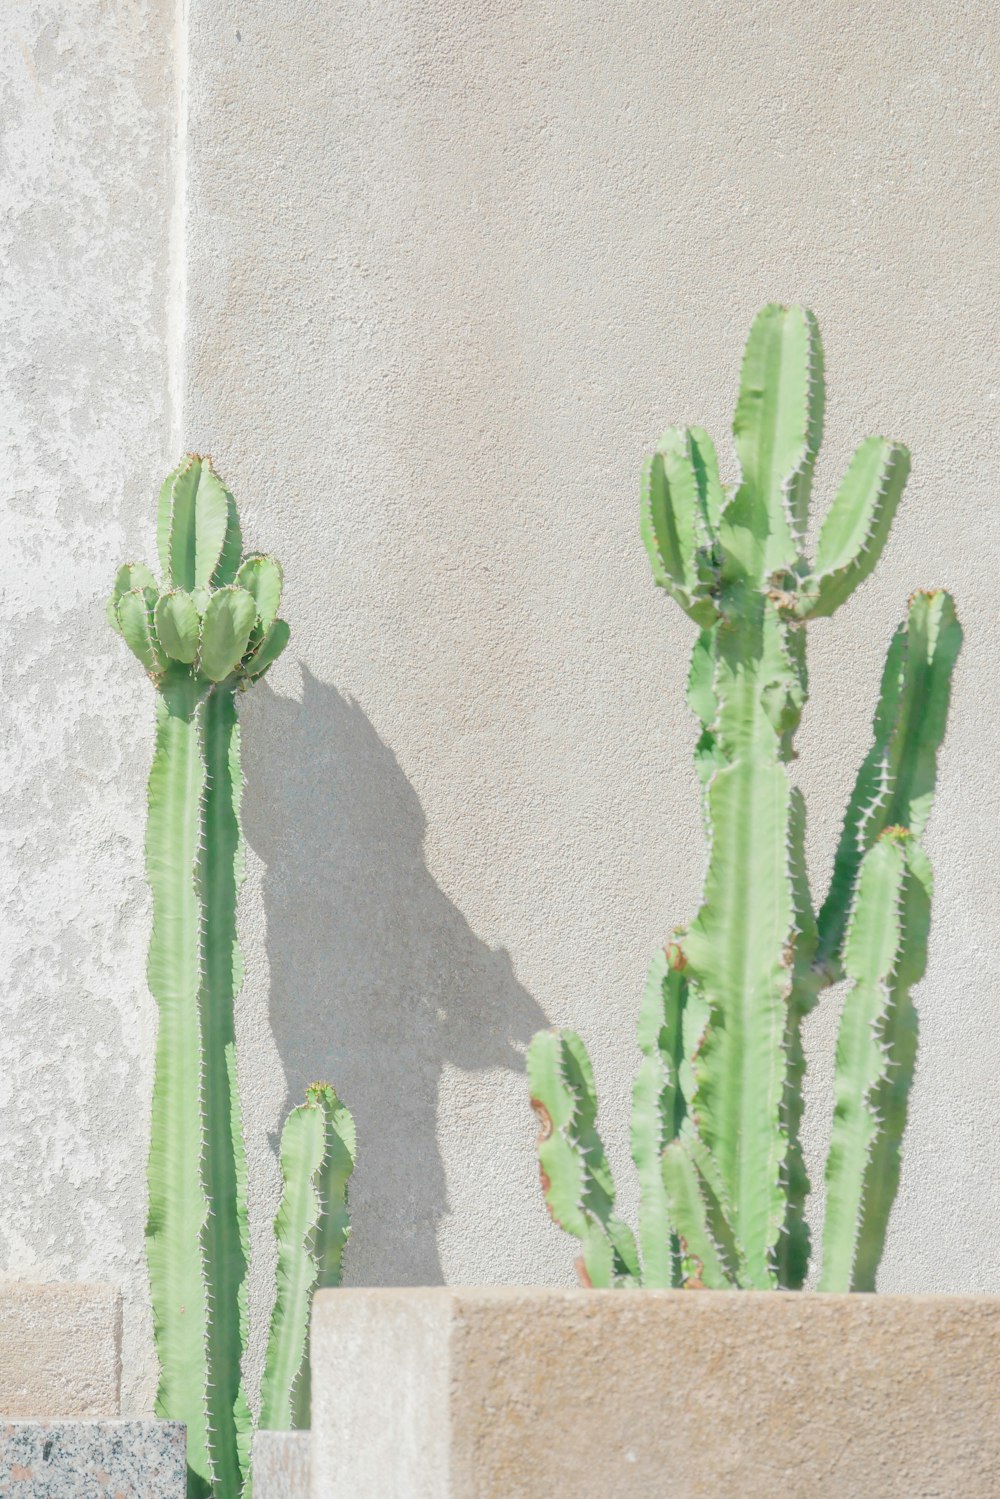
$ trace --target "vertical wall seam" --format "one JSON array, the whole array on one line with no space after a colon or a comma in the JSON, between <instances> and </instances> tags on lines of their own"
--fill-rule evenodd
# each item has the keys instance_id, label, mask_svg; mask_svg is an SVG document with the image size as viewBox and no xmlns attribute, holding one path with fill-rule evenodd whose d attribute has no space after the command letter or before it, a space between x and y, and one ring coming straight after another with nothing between
<instances>
[{"instance_id":1,"label":"vertical wall seam","mask_svg":"<svg viewBox=\"0 0 1000 1499\"><path fill-rule=\"evenodd\" d=\"M174 137L169 257L167 325L167 373L171 457L172 462L184 449L184 395L187 304L187 190L189 18L189 0L176 0L174 36Z\"/></svg>"}]
</instances>

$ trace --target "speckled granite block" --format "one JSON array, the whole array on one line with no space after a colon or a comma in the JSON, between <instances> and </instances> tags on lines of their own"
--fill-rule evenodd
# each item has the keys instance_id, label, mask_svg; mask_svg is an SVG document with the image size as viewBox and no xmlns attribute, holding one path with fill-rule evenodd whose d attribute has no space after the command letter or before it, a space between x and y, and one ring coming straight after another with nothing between
<instances>
[{"instance_id":1,"label":"speckled granite block","mask_svg":"<svg viewBox=\"0 0 1000 1499\"><path fill-rule=\"evenodd\" d=\"M183 1423L146 1420L54 1420L44 1421L18 1420L0 1422L0 1494L5 1499L186 1499L185 1429Z\"/></svg>"},{"instance_id":2,"label":"speckled granite block","mask_svg":"<svg viewBox=\"0 0 1000 1499\"><path fill-rule=\"evenodd\" d=\"M310 1432L262 1431L255 1435L253 1446L253 1487L254 1499L309 1499L311 1473Z\"/></svg>"},{"instance_id":3,"label":"speckled granite block","mask_svg":"<svg viewBox=\"0 0 1000 1499\"><path fill-rule=\"evenodd\" d=\"M0 1417L53 1418L111 1418L119 1415L121 1296L113 1286L97 1284L44 1284L0 1282Z\"/></svg>"}]
</instances>

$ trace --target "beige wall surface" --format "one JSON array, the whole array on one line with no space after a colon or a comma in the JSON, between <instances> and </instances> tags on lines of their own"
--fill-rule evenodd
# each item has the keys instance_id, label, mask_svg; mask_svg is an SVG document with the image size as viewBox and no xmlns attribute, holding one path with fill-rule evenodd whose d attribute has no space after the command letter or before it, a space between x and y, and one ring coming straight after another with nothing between
<instances>
[{"instance_id":1,"label":"beige wall surface","mask_svg":"<svg viewBox=\"0 0 1000 1499\"><path fill-rule=\"evenodd\" d=\"M185 217L167 282L163 14L151 3L92 8L110 41L76 40L78 107L55 137L68 187L22 178L73 230L37 231L54 266L16 289L11 320L33 305L71 340L12 366L21 424L23 574L51 589L43 606L12 611L28 642L11 664L27 752L14 841L17 1002L3 1031L0 1104L17 1174L0 1182L10 1264L126 1275L139 1296L144 1114L153 1020L143 981L142 782L150 741L150 707L95 611L122 546L147 539L173 369L179 442L212 453L237 490L248 539L283 559L293 646L243 706L249 875L242 911L249 973L240 1016L261 1297L276 1184L273 1144L285 1108L317 1074L334 1081L356 1114L361 1139L347 1275L352 1283L569 1282L573 1247L548 1225L536 1185L522 1049L540 1024L574 1023L591 1046L625 1207L633 1202L626 1139L637 999L649 952L694 910L705 863L684 686L693 628L652 586L636 528L640 456L667 422L703 421L735 468L726 440L742 343L754 308L772 298L809 302L825 334L829 394L817 513L857 439L880 430L914 448L914 478L882 567L837 618L811 629L812 696L799 739L814 886L822 892L848 788L866 747L884 646L915 585L953 588L967 633L929 843L938 879L930 967L919 993L923 1049L883 1285L887 1290L1000 1290L997 714L998 439L995 12L988 3L655 4L493 0L189 0L176 48L187 75L177 163ZM813 1174L821 1175L837 997L828 995L810 1025ZM108 374L88 420L74 387L94 370L74 307L85 296ZM8 61L38 136L41 107L13 50ZM91 70L107 98L143 97L95 123Z\"/></svg>"}]
</instances>

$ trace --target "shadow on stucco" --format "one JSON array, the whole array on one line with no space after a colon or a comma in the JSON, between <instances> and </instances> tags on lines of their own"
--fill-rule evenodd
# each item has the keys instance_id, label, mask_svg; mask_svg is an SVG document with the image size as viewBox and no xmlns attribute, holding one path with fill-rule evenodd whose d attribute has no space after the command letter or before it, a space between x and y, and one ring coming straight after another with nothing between
<instances>
[{"instance_id":1,"label":"shadow on stucco","mask_svg":"<svg viewBox=\"0 0 1000 1499\"><path fill-rule=\"evenodd\" d=\"M254 733L244 735L244 826L249 844L263 861L272 1029L284 1066L290 1101L297 1101L307 1083L319 1077L333 1082L355 1115L360 1156L352 1190L353 1231L346 1274L352 1284L436 1284L443 1279L436 1241L438 1225L448 1206L445 1176L435 1134L442 1067L523 1069L522 1048L547 1017L516 979L508 953L483 944L433 879L422 852L426 818L413 787L359 705L303 670L302 701L278 696L265 685L256 694Z\"/></svg>"}]
</instances>

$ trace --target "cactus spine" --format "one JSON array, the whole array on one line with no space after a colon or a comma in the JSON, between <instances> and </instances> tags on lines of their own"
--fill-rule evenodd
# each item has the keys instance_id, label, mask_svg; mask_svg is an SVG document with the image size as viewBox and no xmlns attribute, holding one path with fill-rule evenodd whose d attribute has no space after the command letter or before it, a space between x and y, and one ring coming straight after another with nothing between
<instances>
[{"instance_id":1,"label":"cactus spine","mask_svg":"<svg viewBox=\"0 0 1000 1499\"><path fill-rule=\"evenodd\" d=\"M247 1179L238 1089L234 1005L243 979L235 916L243 869L240 750L235 694L260 680L288 643L288 626L277 616L283 574L273 557L243 554L236 504L205 458L190 454L166 480L159 497L157 536L164 586L140 563L120 568L108 607L108 619L141 662L156 689L156 737L149 782L146 857L154 908L147 977L159 1011L148 1174L149 1203L146 1240L160 1376L156 1413L188 1424L189 1495L231 1499L248 1492L252 1420L241 1368L247 1341ZM286 1122L282 1140L283 1202L276 1223L280 1271L261 1399L264 1422L285 1426L308 1420L307 1328L312 1286L339 1283L341 1251L347 1234L346 1187L354 1156L353 1124L331 1088L318 1084Z\"/></svg>"},{"instance_id":2,"label":"cactus spine","mask_svg":"<svg viewBox=\"0 0 1000 1499\"><path fill-rule=\"evenodd\" d=\"M873 437L857 449L820 532L814 565L803 555L812 475L821 438L824 390L821 343L815 318L803 308L770 305L758 313L748 337L733 428L742 477L734 489L722 486L712 442L702 428L668 430L644 468L641 521L655 580L698 626L689 681L689 703L702 728L695 752L710 850L702 903L688 930L677 932L650 967L639 1023L640 1065L633 1092L632 1152L640 1183L639 1244L614 1212L614 1187L596 1127L597 1106L590 1064L579 1036L567 1031L537 1035L527 1058L533 1104L542 1121L539 1154L545 1199L556 1222L582 1241L581 1276L589 1284L801 1289L811 1254L804 1208L809 1184L799 1143L804 1065L799 1026L826 985L849 979L837 1046L834 1123L829 1154L821 1289L872 1289L899 1176L899 1155L916 1055L916 1019L910 992L925 968L931 887L929 863L919 841L929 814L961 629L945 592L916 593L889 649L872 739L849 804L828 896L815 916L804 863L805 805L786 772L806 695L805 624L833 612L872 571L885 544L910 468L905 447Z\"/></svg>"}]
</instances>

